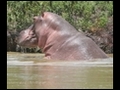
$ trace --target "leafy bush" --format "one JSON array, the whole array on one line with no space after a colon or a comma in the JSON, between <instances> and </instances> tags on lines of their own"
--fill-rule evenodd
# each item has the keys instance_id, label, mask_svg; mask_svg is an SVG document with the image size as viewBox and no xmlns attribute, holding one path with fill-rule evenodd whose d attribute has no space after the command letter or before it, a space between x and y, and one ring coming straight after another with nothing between
<instances>
[{"instance_id":1,"label":"leafy bush","mask_svg":"<svg viewBox=\"0 0 120 90\"><path fill-rule=\"evenodd\" d=\"M60 15L64 18L76 28L77 30L82 29L83 31L88 30L92 30L94 28L98 29L99 28L104 28L108 22L108 18L113 15L113 2L111 1L7 1L7 26L8 30L16 30L18 31L28 27L32 22L32 18L37 15L40 15L41 12L46 11L53 12Z\"/></svg>"}]
</instances>

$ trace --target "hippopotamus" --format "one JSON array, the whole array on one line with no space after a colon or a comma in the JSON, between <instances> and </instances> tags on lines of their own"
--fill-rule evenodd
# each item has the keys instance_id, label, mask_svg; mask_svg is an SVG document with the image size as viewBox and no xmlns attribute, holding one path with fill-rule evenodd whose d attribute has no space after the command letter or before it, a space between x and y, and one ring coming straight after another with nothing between
<instances>
[{"instance_id":1,"label":"hippopotamus","mask_svg":"<svg viewBox=\"0 0 120 90\"><path fill-rule=\"evenodd\" d=\"M77 31L72 25L60 16L54 13L50 12L44 12L39 16L37 16L33 17L33 23L30 27L25 30L21 31L18 37L17 43L20 45L30 47L39 46L37 47L41 48L42 52L45 53L45 59L52 60L87 60L101 58L108 58L108 57L96 44L93 40L88 37L82 32Z\"/></svg>"}]
</instances>

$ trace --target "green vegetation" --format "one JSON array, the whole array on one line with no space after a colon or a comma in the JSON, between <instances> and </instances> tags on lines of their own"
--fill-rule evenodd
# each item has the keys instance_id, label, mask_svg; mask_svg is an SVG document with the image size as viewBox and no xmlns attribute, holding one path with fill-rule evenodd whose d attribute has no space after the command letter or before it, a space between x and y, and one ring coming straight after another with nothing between
<instances>
[{"instance_id":1,"label":"green vegetation","mask_svg":"<svg viewBox=\"0 0 120 90\"><path fill-rule=\"evenodd\" d=\"M77 30L82 29L83 31L88 30L92 30L94 28L104 28L108 22L108 18L112 16L113 14L113 2L111 1L7 1L7 29L10 30L21 30L28 27L28 26L32 24L32 18L37 15L40 15L40 13L46 11L53 12L60 15L64 18L76 28Z\"/></svg>"}]
</instances>

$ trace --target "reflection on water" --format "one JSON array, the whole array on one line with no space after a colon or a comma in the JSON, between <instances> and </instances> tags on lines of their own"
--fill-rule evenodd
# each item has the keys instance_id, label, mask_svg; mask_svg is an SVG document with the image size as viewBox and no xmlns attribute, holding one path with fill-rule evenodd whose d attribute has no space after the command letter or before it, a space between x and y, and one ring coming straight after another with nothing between
<instances>
[{"instance_id":1,"label":"reflection on water","mask_svg":"<svg viewBox=\"0 0 120 90\"><path fill-rule=\"evenodd\" d=\"M113 88L113 58L106 59L102 60L99 60L95 61L95 60L87 62L85 61L79 62L81 61L59 61L43 60L41 59L45 56L41 54L30 54L12 53L7 53L7 88L10 89L47 89L51 88L60 89L84 89L82 88L88 89L86 88L90 89L97 88L95 89L104 88Z\"/></svg>"}]
</instances>

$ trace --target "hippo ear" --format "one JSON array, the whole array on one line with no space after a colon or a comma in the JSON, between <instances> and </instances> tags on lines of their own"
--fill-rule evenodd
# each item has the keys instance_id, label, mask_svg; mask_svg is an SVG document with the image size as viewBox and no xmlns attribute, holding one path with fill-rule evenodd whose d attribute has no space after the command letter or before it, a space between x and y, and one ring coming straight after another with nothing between
<instances>
[{"instance_id":1,"label":"hippo ear","mask_svg":"<svg viewBox=\"0 0 120 90\"><path fill-rule=\"evenodd\" d=\"M36 16L32 18L34 19L32 20L36 21L38 18L38 16Z\"/></svg>"}]
</instances>

